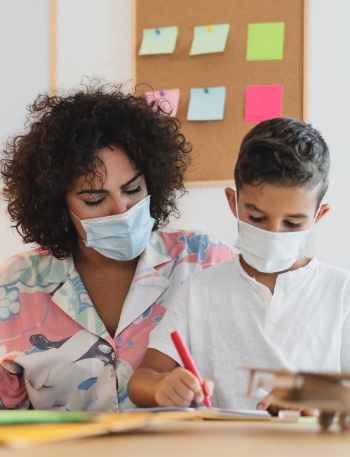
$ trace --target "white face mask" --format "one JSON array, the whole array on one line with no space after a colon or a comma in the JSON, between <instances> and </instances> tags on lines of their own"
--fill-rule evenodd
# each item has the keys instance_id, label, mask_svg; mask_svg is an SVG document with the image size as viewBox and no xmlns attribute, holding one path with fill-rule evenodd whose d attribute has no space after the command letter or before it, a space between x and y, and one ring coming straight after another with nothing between
<instances>
[{"instance_id":1,"label":"white face mask","mask_svg":"<svg viewBox=\"0 0 350 457\"><path fill-rule=\"evenodd\" d=\"M305 244L307 236L311 230L317 217L319 208L309 229L308 230L292 232L272 232L260 229L252 225L239 220L238 212L237 191L236 192L236 206L238 226L239 233L238 238L234 246L239 249L245 261L251 266L257 270L264 273L272 273L284 271L290 268L297 260L305 258Z\"/></svg>"},{"instance_id":2,"label":"white face mask","mask_svg":"<svg viewBox=\"0 0 350 457\"><path fill-rule=\"evenodd\" d=\"M81 223L86 233L87 239L83 238L86 246L94 248L98 252L106 257L121 261L126 261L131 260L139 256L145 249L149 241L155 220L150 215L150 196L147 196L125 213L121 214L91 219L81 220L70 210L70 211Z\"/></svg>"}]
</instances>

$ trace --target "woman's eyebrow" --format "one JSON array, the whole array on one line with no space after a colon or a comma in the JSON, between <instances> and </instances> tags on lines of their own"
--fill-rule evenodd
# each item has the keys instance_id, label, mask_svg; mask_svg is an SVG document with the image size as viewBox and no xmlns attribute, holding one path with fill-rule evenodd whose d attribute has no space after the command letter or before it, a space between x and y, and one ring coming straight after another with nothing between
<instances>
[{"instance_id":1,"label":"woman's eyebrow","mask_svg":"<svg viewBox=\"0 0 350 457\"><path fill-rule=\"evenodd\" d=\"M122 190L124 189L138 178L143 174L142 172L138 172L134 177L124 184L120 186L121 191Z\"/></svg>"},{"instance_id":2,"label":"woman's eyebrow","mask_svg":"<svg viewBox=\"0 0 350 457\"><path fill-rule=\"evenodd\" d=\"M109 191L105 189L85 189L78 192L77 195L86 194L94 194L105 193L109 193Z\"/></svg>"},{"instance_id":3,"label":"woman's eyebrow","mask_svg":"<svg viewBox=\"0 0 350 457\"><path fill-rule=\"evenodd\" d=\"M103 194L109 193L109 191L105 189L83 189L77 193L77 195L86 194L94 194L105 193ZM133 182L143 174L142 172L138 172L137 174L126 183L120 186L121 191Z\"/></svg>"}]
</instances>

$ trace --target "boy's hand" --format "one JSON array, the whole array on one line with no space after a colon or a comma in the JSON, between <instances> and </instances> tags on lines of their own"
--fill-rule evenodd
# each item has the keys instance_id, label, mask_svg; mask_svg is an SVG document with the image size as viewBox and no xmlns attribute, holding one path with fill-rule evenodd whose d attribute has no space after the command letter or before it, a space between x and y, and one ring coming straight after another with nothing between
<instances>
[{"instance_id":1,"label":"boy's hand","mask_svg":"<svg viewBox=\"0 0 350 457\"><path fill-rule=\"evenodd\" d=\"M177 367L172 371L163 379L158 388L155 397L156 402L161 406L171 406L188 407L194 399L198 403L202 402L204 398L201 386L197 378L189 371L181 367ZM204 386L206 393L210 396L212 395L214 386L213 382L209 380L204 380Z\"/></svg>"},{"instance_id":2,"label":"boy's hand","mask_svg":"<svg viewBox=\"0 0 350 457\"><path fill-rule=\"evenodd\" d=\"M257 405L257 409L260 410L266 410L271 414L274 416L278 415L279 411L284 409L287 410L299 411L302 416L316 416L316 418L319 414L319 411L316 409L308 409L286 408L282 408L277 405L273 403L273 398L269 395L268 395L262 399Z\"/></svg>"}]
</instances>

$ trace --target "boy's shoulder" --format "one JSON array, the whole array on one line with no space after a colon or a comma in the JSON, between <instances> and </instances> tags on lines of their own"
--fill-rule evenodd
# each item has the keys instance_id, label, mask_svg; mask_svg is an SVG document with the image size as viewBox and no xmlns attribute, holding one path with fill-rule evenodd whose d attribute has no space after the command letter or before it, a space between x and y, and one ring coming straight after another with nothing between
<instances>
[{"instance_id":1,"label":"boy's shoulder","mask_svg":"<svg viewBox=\"0 0 350 457\"><path fill-rule=\"evenodd\" d=\"M345 282L349 281L350 283L350 273L348 270L325 263L321 262L317 262L318 272L321 275L327 277L327 282L334 281L341 282Z\"/></svg>"}]
</instances>

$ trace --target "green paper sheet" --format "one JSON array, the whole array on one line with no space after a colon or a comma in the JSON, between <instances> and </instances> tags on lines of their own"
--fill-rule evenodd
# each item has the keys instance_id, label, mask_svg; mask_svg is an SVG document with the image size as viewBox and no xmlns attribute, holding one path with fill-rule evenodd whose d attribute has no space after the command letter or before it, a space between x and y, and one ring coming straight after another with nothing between
<instances>
[{"instance_id":1,"label":"green paper sheet","mask_svg":"<svg viewBox=\"0 0 350 457\"><path fill-rule=\"evenodd\" d=\"M305 416L301 416L303 417L299 417L298 420L299 423L316 423L318 422L318 418L317 417Z\"/></svg>"},{"instance_id":2,"label":"green paper sheet","mask_svg":"<svg viewBox=\"0 0 350 457\"><path fill-rule=\"evenodd\" d=\"M178 26L168 27L148 29L143 29L143 38L140 49L139 54L140 55L166 54L174 52L177 38L178 34Z\"/></svg>"},{"instance_id":3,"label":"green paper sheet","mask_svg":"<svg viewBox=\"0 0 350 457\"><path fill-rule=\"evenodd\" d=\"M194 36L190 52L190 55L194 55L210 53L223 52L225 48L228 35L229 31L229 24L218 24L216 25L200 26L194 27Z\"/></svg>"},{"instance_id":4,"label":"green paper sheet","mask_svg":"<svg viewBox=\"0 0 350 457\"><path fill-rule=\"evenodd\" d=\"M60 423L83 422L92 421L92 415L88 413L84 412L64 412L50 411L28 410L12 410L8 411L0 411L0 425L26 424L43 423Z\"/></svg>"},{"instance_id":5,"label":"green paper sheet","mask_svg":"<svg viewBox=\"0 0 350 457\"><path fill-rule=\"evenodd\" d=\"M273 23L266 23L248 24L248 29L247 52L246 57L247 61L276 60L283 60L283 54L284 38L285 22L275 22Z\"/></svg>"}]
</instances>

